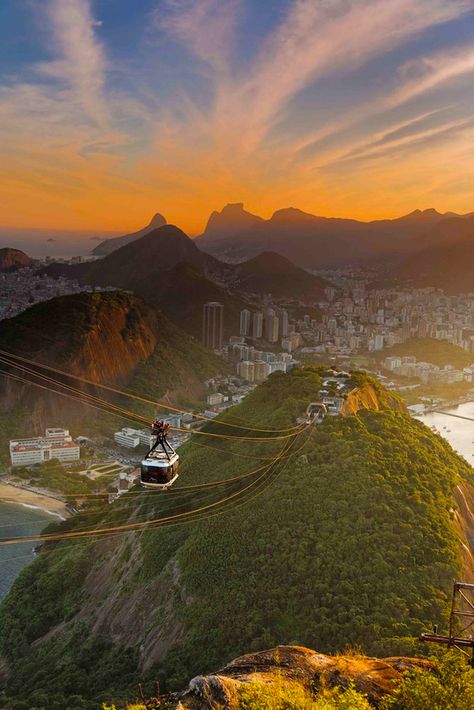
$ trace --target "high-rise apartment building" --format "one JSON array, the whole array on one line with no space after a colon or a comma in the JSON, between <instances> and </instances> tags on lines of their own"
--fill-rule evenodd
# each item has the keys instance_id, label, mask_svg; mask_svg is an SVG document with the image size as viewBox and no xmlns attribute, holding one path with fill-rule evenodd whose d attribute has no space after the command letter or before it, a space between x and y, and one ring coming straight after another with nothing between
<instances>
[{"instance_id":1,"label":"high-rise apartment building","mask_svg":"<svg viewBox=\"0 0 474 710\"><path fill-rule=\"evenodd\" d=\"M250 334L251 314L248 309L245 309L240 312L240 336L247 336Z\"/></svg>"},{"instance_id":2,"label":"high-rise apartment building","mask_svg":"<svg viewBox=\"0 0 474 710\"><path fill-rule=\"evenodd\" d=\"M274 309L268 309L265 316L265 338L269 343L273 343L278 341L279 329L279 320L275 313Z\"/></svg>"},{"instance_id":3,"label":"high-rise apartment building","mask_svg":"<svg viewBox=\"0 0 474 710\"><path fill-rule=\"evenodd\" d=\"M209 302L204 304L203 309L203 331L202 341L205 347L215 350L221 349L223 344L223 314L224 308L222 304L218 302Z\"/></svg>"},{"instance_id":4,"label":"high-rise apartment building","mask_svg":"<svg viewBox=\"0 0 474 710\"><path fill-rule=\"evenodd\" d=\"M263 313L259 312L255 312L253 315L252 330L252 335L253 339L261 339L263 335Z\"/></svg>"},{"instance_id":5,"label":"high-rise apartment building","mask_svg":"<svg viewBox=\"0 0 474 710\"><path fill-rule=\"evenodd\" d=\"M279 309L278 313L279 323L279 333L281 337L286 337L289 332L289 321L288 312L284 309Z\"/></svg>"}]
</instances>

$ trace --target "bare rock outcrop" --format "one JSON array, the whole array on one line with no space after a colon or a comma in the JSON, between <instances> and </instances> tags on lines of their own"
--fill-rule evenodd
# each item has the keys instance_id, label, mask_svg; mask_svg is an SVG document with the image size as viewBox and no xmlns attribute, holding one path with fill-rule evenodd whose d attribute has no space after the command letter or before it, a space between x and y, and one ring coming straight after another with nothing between
<instances>
[{"instance_id":1,"label":"bare rock outcrop","mask_svg":"<svg viewBox=\"0 0 474 710\"><path fill-rule=\"evenodd\" d=\"M404 672L414 667L425 668L429 667L429 662L422 659L399 657L382 659L353 655L328 656L307 648L296 646L279 646L273 649L245 655L236 659L216 673L206 676L198 676L191 680L188 689L174 698L175 710L211 710L218 707L230 710L237 708L240 688L250 684L275 684L275 691L300 685L308 692L316 692L320 686L345 688L351 685L358 691L366 695L370 704L376 708L385 695L389 694L400 680Z\"/></svg>"}]
</instances>

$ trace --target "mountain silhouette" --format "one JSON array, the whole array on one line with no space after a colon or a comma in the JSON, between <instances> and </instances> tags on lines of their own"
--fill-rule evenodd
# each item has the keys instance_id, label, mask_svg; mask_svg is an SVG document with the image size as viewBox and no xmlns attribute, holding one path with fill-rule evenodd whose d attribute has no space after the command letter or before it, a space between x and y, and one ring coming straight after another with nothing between
<instances>
[{"instance_id":1,"label":"mountain silhouette","mask_svg":"<svg viewBox=\"0 0 474 710\"><path fill-rule=\"evenodd\" d=\"M208 226L198 242L200 248L222 259L229 261L241 261L254 256L263 251L274 251L286 257L296 264L306 268L335 268L353 264L357 265L380 262L396 262L419 249L418 237L430 228L447 219L461 217L452 213L441 214L434 209L418 210L396 219L387 219L364 222L353 219L323 217L307 213L294 207L277 210L268 221L254 217L252 224L239 231L219 228L219 221L214 221L211 230Z\"/></svg>"},{"instance_id":2,"label":"mountain silhouette","mask_svg":"<svg viewBox=\"0 0 474 710\"><path fill-rule=\"evenodd\" d=\"M288 259L274 252L263 252L252 259L233 266L236 280L233 286L234 290L240 290L259 294L270 293L276 298L285 298L300 299L307 302L321 299L324 295L324 287L329 284L325 280L312 275L303 269L295 265Z\"/></svg>"},{"instance_id":3,"label":"mountain silhouette","mask_svg":"<svg viewBox=\"0 0 474 710\"><path fill-rule=\"evenodd\" d=\"M109 254L121 247L134 241L149 233L151 231L167 224L166 220L160 213L156 213L147 226L136 232L113 238L102 241L91 251L96 256L104 256Z\"/></svg>"},{"instance_id":4,"label":"mountain silhouette","mask_svg":"<svg viewBox=\"0 0 474 710\"><path fill-rule=\"evenodd\" d=\"M423 286L433 286L451 293L468 292L474 292L474 216L463 218L456 217L444 220L420 238L420 250L414 255L406 259L394 273L397 279L410 285L418 287Z\"/></svg>"}]
</instances>

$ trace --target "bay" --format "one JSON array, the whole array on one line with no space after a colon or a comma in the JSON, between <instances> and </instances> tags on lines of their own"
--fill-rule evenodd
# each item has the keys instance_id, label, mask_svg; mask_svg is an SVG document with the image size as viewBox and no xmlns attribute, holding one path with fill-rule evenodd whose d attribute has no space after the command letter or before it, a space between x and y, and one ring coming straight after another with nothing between
<instances>
[{"instance_id":1,"label":"bay","mask_svg":"<svg viewBox=\"0 0 474 710\"><path fill-rule=\"evenodd\" d=\"M56 516L51 515L42 510L24 505L19 505L11 503L4 503L0 501L0 538L11 538L36 534L52 521L57 520ZM28 542L10 545L0 545L0 601L6 596L20 571L34 559L34 543Z\"/></svg>"},{"instance_id":2,"label":"bay","mask_svg":"<svg viewBox=\"0 0 474 710\"><path fill-rule=\"evenodd\" d=\"M461 454L473 467L474 463L474 401L470 401L446 410L446 413L442 412L432 412L416 417L421 421L445 438L457 452ZM466 417L466 419L461 419L456 417Z\"/></svg>"}]
</instances>

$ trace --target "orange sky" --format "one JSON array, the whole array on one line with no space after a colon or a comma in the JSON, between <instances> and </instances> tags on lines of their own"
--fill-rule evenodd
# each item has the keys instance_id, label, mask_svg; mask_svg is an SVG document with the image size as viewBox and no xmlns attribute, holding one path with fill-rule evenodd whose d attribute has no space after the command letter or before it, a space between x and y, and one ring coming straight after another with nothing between
<instances>
[{"instance_id":1,"label":"orange sky","mask_svg":"<svg viewBox=\"0 0 474 710\"><path fill-rule=\"evenodd\" d=\"M253 27L248 6L238 0L162 0L158 12L141 16L137 5L129 20L137 32L127 54L117 42L117 22L106 3L86 0L46 0L33 11L36 34L29 52L7 68L0 82L0 227L130 231L141 228L157 210L191 234L200 234L211 211L229 202L244 202L248 210L266 217L280 207L293 206L317 214L368 219L397 216L417 208L435 207L441 211L471 212L474 208L474 131L472 83L474 52L471 0L396 0L363 0L346 3L340 13L331 13L313 0L283 3L281 12L259 18L258 41L249 48Z\"/></svg>"}]
</instances>

